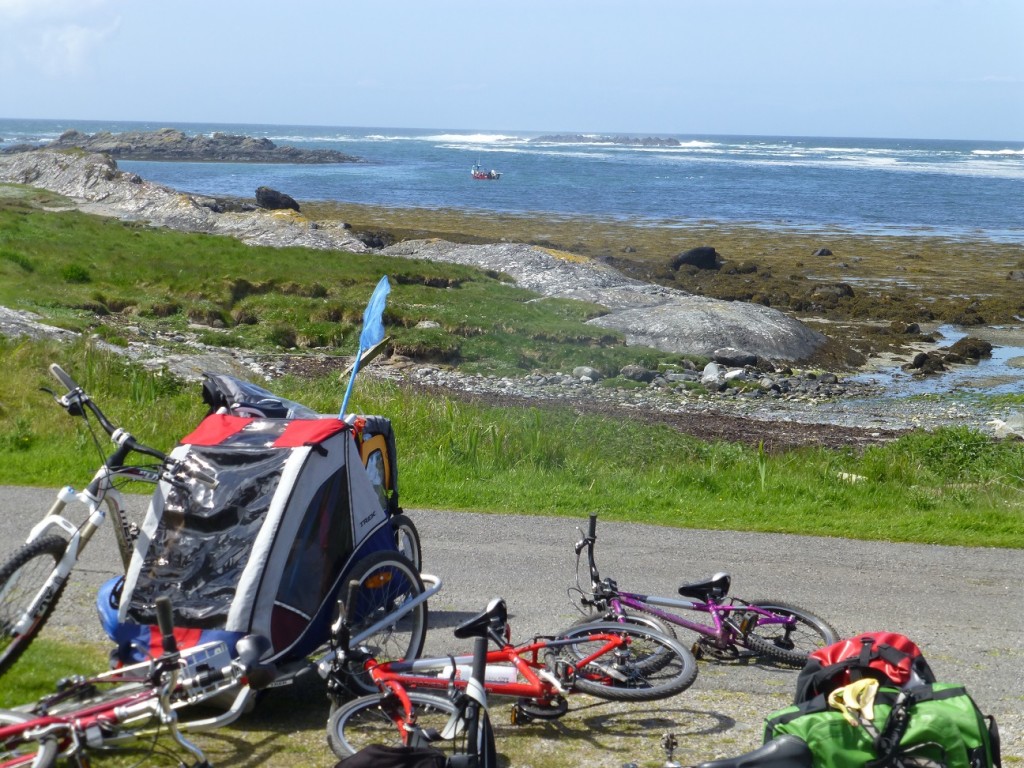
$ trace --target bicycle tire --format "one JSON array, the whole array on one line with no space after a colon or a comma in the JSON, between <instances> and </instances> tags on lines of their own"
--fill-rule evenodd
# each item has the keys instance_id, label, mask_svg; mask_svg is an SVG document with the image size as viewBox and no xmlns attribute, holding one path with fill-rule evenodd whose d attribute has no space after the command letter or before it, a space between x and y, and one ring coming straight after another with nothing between
<instances>
[{"instance_id":1,"label":"bicycle tire","mask_svg":"<svg viewBox=\"0 0 1024 768\"><path fill-rule=\"evenodd\" d=\"M415 525L409 517L403 514L396 514L391 517L391 524L395 534L396 546L399 552L406 556L413 564L417 572L422 573L422 552L419 534Z\"/></svg>"},{"instance_id":2,"label":"bicycle tire","mask_svg":"<svg viewBox=\"0 0 1024 768\"><path fill-rule=\"evenodd\" d=\"M751 601L751 605L782 615L791 616L796 620L798 626L787 632L781 624L765 624L752 627L741 642L751 651L774 661L790 666L803 667L812 651L838 641L840 637L838 631L823 619L800 607L779 601Z\"/></svg>"},{"instance_id":3,"label":"bicycle tire","mask_svg":"<svg viewBox=\"0 0 1024 768\"><path fill-rule=\"evenodd\" d=\"M50 768L56 764L58 746L54 736L40 740L31 739L26 742L18 742L12 739L0 744L0 759L5 765L16 766L31 766L35 768ZM34 715L8 710L0 710L0 725L11 725L28 722L36 719Z\"/></svg>"},{"instance_id":4,"label":"bicycle tire","mask_svg":"<svg viewBox=\"0 0 1024 768\"><path fill-rule=\"evenodd\" d=\"M408 558L397 552L382 551L370 555L357 563L350 578L360 584L355 594L354 605L346 607L352 620L351 633L353 638L398 608L405 600L420 596L425 590L419 572ZM378 662L418 658L422 651L427 630L428 614L427 604L425 600L403 617L384 627L360 642L359 646ZM377 686L359 664L346 669L348 686L359 693L371 693L377 691Z\"/></svg>"},{"instance_id":5,"label":"bicycle tire","mask_svg":"<svg viewBox=\"0 0 1024 768\"><path fill-rule=\"evenodd\" d=\"M654 701L674 696L690 687L697 677L697 665L692 653L675 640L665 635L640 626L615 622L598 622L568 629L559 639L575 639L576 642L547 648L544 653L545 663L556 675L564 664L575 666L578 661L598 651L606 640L588 640L594 634L614 634L629 638L628 650L613 650L581 669L577 669L572 685L574 690L605 699L621 701Z\"/></svg>"},{"instance_id":6,"label":"bicycle tire","mask_svg":"<svg viewBox=\"0 0 1024 768\"><path fill-rule=\"evenodd\" d=\"M333 753L340 758L347 757L372 744L403 746L401 734L384 707L397 704L397 699L382 697L379 693L354 699L340 706L331 713L327 726L327 741ZM425 730L434 730L440 733L458 708L446 697L410 689L407 694L416 711L418 725ZM488 756L490 766L496 766L493 730L485 711L481 711L478 743L483 767ZM446 757L466 752L465 733L461 729L454 739L443 739L431 742L431 746L444 753Z\"/></svg>"},{"instance_id":7,"label":"bicycle tire","mask_svg":"<svg viewBox=\"0 0 1024 768\"><path fill-rule=\"evenodd\" d=\"M23 545L0 568L0 675L4 674L18 659L42 629L63 594L67 580L62 581L52 597L35 617L26 631L16 634L12 633L14 625L28 604L32 601L64 554L68 542L60 536L49 535Z\"/></svg>"}]
</instances>

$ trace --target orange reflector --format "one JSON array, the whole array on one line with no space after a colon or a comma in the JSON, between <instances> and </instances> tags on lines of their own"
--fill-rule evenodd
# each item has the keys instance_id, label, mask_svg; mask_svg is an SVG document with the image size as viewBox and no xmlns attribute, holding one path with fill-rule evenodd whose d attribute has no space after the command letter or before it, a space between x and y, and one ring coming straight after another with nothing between
<instances>
[{"instance_id":1,"label":"orange reflector","mask_svg":"<svg viewBox=\"0 0 1024 768\"><path fill-rule=\"evenodd\" d=\"M390 571L386 571L373 575L364 582L362 586L372 589L377 589L385 586L392 580L392 574Z\"/></svg>"}]
</instances>

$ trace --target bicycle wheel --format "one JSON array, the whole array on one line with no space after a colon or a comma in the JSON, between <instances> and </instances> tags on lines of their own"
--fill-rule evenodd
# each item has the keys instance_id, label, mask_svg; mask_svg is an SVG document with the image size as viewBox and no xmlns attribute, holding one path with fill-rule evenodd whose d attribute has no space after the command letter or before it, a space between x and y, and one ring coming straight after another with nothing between
<instances>
[{"instance_id":1,"label":"bicycle wheel","mask_svg":"<svg viewBox=\"0 0 1024 768\"><path fill-rule=\"evenodd\" d=\"M391 524L394 531L396 544L398 551L407 557L413 564L417 572L422 572L422 554L419 534L412 520L404 514L398 514L391 517Z\"/></svg>"},{"instance_id":2,"label":"bicycle wheel","mask_svg":"<svg viewBox=\"0 0 1024 768\"><path fill-rule=\"evenodd\" d=\"M398 746L403 745L401 733L389 713L389 707L401 707L397 698L373 694L354 699L342 705L333 711L328 719L327 738L331 750L340 758L348 756L371 744ZM442 696L411 690L406 692L415 709L418 726L424 730L441 732L457 708L450 700ZM433 745L450 757L462 747L458 742L464 740L464 734L459 733L460 738L436 741Z\"/></svg>"},{"instance_id":3,"label":"bicycle wheel","mask_svg":"<svg viewBox=\"0 0 1024 768\"><path fill-rule=\"evenodd\" d=\"M24 631L18 633L14 627L42 587L65 552L67 542L59 536L45 536L19 548L0 569L0 675L7 671L17 660L40 631L53 611L64 590L67 581L62 582L52 596L41 608Z\"/></svg>"},{"instance_id":4,"label":"bicycle wheel","mask_svg":"<svg viewBox=\"0 0 1024 768\"><path fill-rule=\"evenodd\" d=\"M792 666L803 667L810 652L838 641L840 637L836 629L822 619L799 607L782 602L772 601L758 601L749 604L782 616L791 617L796 621L794 625L771 623L753 625L741 642L750 650L775 661Z\"/></svg>"},{"instance_id":5,"label":"bicycle wheel","mask_svg":"<svg viewBox=\"0 0 1024 768\"><path fill-rule=\"evenodd\" d=\"M359 583L353 606L348 607L351 624L351 636L368 655L379 662L417 658L422 651L427 627L428 610L426 601L400 615L404 602L423 594L424 586L418 572L408 558L398 552L377 552L360 561L353 570L351 578ZM376 691L377 687L360 666L348 668L348 680L356 691L367 693ZM360 634L380 621L394 614L395 618L365 638L359 638Z\"/></svg>"},{"instance_id":6,"label":"bicycle wheel","mask_svg":"<svg viewBox=\"0 0 1024 768\"><path fill-rule=\"evenodd\" d=\"M49 768L56 763L58 748L55 736L51 736L40 740L32 739L21 741L16 737L12 737L0 743L0 761L6 766L31 766L35 768ZM26 714L7 710L0 710L0 726L5 726L28 722L37 718Z\"/></svg>"},{"instance_id":7,"label":"bicycle wheel","mask_svg":"<svg viewBox=\"0 0 1024 768\"><path fill-rule=\"evenodd\" d=\"M652 701L676 695L692 685L697 675L696 661L690 652L675 640L642 626L615 622L598 622L569 629L558 639L570 639L574 642L547 648L544 655L547 667L558 675L566 664L576 669L572 685L574 690L609 700L634 701ZM577 663L602 649L607 643L607 636L616 635L626 640L625 644L612 648L580 669Z\"/></svg>"}]
</instances>

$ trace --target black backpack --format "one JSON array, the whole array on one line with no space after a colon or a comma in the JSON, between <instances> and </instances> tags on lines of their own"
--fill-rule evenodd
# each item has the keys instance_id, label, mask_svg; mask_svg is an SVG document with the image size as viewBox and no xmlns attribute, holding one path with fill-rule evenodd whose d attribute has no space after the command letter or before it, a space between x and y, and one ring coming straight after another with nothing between
<instances>
[{"instance_id":1,"label":"black backpack","mask_svg":"<svg viewBox=\"0 0 1024 768\"><path fill-rule=\"evenodd\" d=\"M373 744L348 757L341 759L334 768L446 768L447 760L443 753L430 747L412 747L404 746L398 747Z\"/></svg>"}]
</instances>

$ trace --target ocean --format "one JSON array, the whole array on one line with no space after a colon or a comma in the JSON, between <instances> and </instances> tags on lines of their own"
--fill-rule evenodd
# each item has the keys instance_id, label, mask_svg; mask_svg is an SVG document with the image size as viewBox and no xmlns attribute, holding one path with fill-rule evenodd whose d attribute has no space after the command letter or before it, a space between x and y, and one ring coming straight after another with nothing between
<instances>
[{"instance_id":1,"label":"ocean","mask_svg":"<svg viewBox=\"0 0 1024 768\"><path fill-rule=\"evenodd\" d=\"M73 128L87 133L178 128L189 134L221 132L268 138L279 145L336 149L362 159L362 163L318 166L296 165L119 161L119 167L179 190L203 194L253 197L258 186L270 186L302 202L318 200L392 207L445 208L516 214L537 213L560 217L589 216L625 221L639 226L750 225L799 231L842 231L880 234L978 238L1024 244L1024 142L693 135L654 135L655 139L674 139L672 146L643 146L593 134L550 136L540 132L269 125L111 122L0 119L0 137L5 145L46 142ZM502 173L498 181L474 181L469 170L476 163Z\"/></svg>"}]
</instances>

